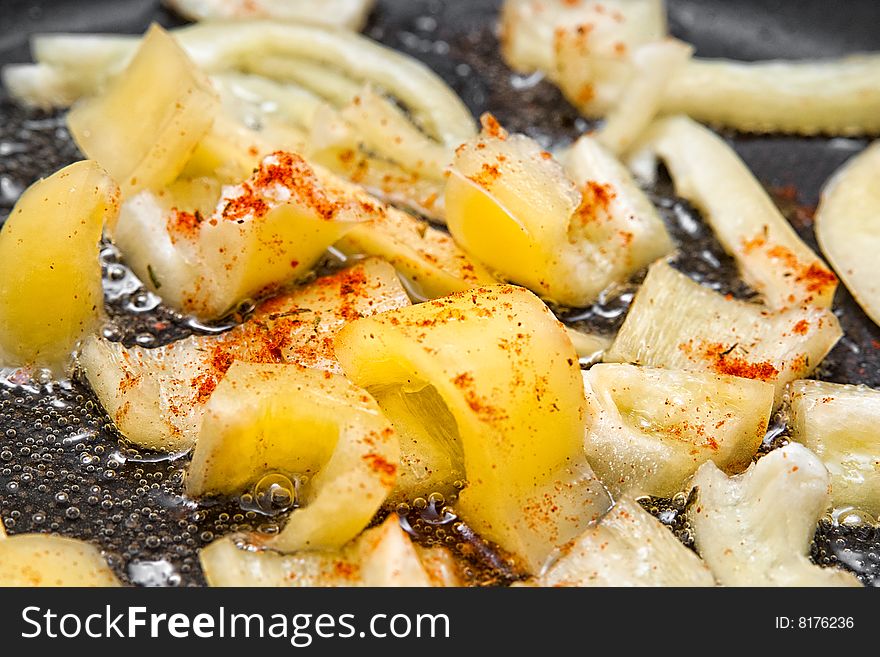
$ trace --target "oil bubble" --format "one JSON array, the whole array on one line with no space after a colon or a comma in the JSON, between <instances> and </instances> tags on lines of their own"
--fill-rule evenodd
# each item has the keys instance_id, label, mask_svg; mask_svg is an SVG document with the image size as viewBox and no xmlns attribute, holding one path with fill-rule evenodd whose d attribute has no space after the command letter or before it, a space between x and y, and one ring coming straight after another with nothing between
<instances>
[{"instance_id":1,"label":"oil bubble","mask_svg":"<svg viewBox=\"0 0 880 657\"><path fill-rule=\"evenodd\" d=\"M297 486L291 479L280 473L266 475L258 481L253 490L253 497L259 509L267 514L281 513L296 505L297 499Z\"/></svg>"}]
</instances>

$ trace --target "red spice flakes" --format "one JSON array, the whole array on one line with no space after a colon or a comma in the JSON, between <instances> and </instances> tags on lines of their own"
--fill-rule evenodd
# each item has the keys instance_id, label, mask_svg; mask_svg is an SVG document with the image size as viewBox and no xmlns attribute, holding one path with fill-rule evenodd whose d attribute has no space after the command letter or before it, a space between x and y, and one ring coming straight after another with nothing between
<instances>
[{"instance_id":1,"label":"red spice flakes","mask_svg":"<svg viewBox=\"0 0 880 657\"><path fill-rule=\"evenodd\" d=\"M487 162L483 162L480 172L467 178L483 188L488 188L501 176L501 172L498 166Z\"/></svg>"},{"instance_id":2,"label":"red spice flakes","mask_svg":"<svg viewBox=\"0 0 880 657\"><path fill-rule=\"evenodd\" d=\"M268 298L261 302L254 313L253 319L257 320L265 318L272 320L288 315L303 312L292 300L290 294L282 294L280 295ZM320 278L316 283L320 282Z\"/></svg>"},{"instance_id":3,"label":"red spice flakes","mask_svg":"<svg viewBox=\"0 0 880 657\"><path fill-rule=\"evenodd\" d=\"M809 366L809 360L807 354L800 354L791 361L790 368L793 372L806 372Z\"/></svg>"},{"instance_id":4,"label":"red spice flakes","mask_svg":"<svg viewBox=\"0 0 880 657\"><path fill-rule=\"evenodd\" d=\"M763 247L766 243L766 237L764 234L760 234L750 240L742 239L742 249L744 254L748 254L755 249Z\"/></svg>"},{"instance_id":5,"label":"red spice flakes","mask_svg":"<svg viewBox=\"0 0 880 657\"><path fill-rule=\"evenodd\" d=\"M575 212L574 216L584 225L595 221L601 217L607 217L610 212L610 205L616 196L614 189L610 184L604 184L593 181L589 181L585 184L582 194L581 202Z\"/></svg>"},{"instance_id":6,"label":"red spice flakes","mask_svg":"<svg viewBox=\"0 0 880 657\"><path fill-rule=\"evenodd\" d=\"M331 278L334 282L338 282L340 286L340 295L360 295L363 287L367 282L366 273L361 269L351 269L343 272Z\"/></svg>"},{"instance_id":7,"label":"red spice flakes","mask_svg":"<svg viewBox=\"0 0 880 657\"><path fill-rule=\"evenodd\" d=\"M247 183L242 183L240 194L227 200L226 204L222 210L221 215L223 219L231 221L243 222L245 218L252 217L262 217L268 212L269 206L261 196L257 194L251 186Z\"/></svg>"},{"instance_id":8,"label":"red spice flakes","mask_svg":"<svg viewBox=\"0 0 880 657\"><path fill-rule=\"evenodd\" d=\"M782 246L778 245L768 249L767 253L772 257L784 261L789 268L794 270L799 268L800 264L797 258L790 250Z\"/></svg>"},{"instance_id":9,"label":"red spice flakes","mask_svg":"<svg viewBox=\"0 0 880 657\"><path fill-rule=\"evenodd\" d=\"M114 419L117 425L122 424L124 420L129 413L131 409L131 402L128 400L126 400L117 411L114 415Z\"/></svg>"},{"instance_id":10,"label":"red spice flakes","mask_svg":"<svg viewBox=\"0 0 880 657\"><path fill-rule=\"evenodd\" d=\"M492 423L506 419L510 416L502 410L489 404L472 390L467 390L465 396L465 401L471 409L479 418L482 422Z\"/></svg>"},{"instance_id":11,"label":"red spice flakes","mask_svg":"<svg viewBox=\"0 0 880 657\"><path fill-rule=\"evenodd\" d=\"M595 25L591 23L583 23L576 26L575 31L578 41L582 43L589 33L593 31Z\"/></svg>"},{"instance_id":12,"label":"red spice flakes","mask_svg":"<svg viewBox=\"0 0 880 657\"><path fill-rule=\"evenodd\" d=\"M838 280L834 273L819 263L814 261L807 266L800 262L795 254L789 249L779 244L767 250L767 255L783 262L785 267L796 274L795 281L803 285L808 292L820 292L837 285Z\"/></svg>"},{"instance_id":13,"label":"red spice flakes","mask_svg":"<svg viewBox=\"0 0 880 657\"><path fill-rule=\"evenodd\" d=\"M767 254L771 257L782 261L788 269L795 271L801 268L801 264L795 254L789 249L781 245L777 245L767 249Z\"/></svg>"},{"instance_id":14,"label":"red spice flakes","mask_svg":"<svg viewBox=\"0 0 880 657\"><path fill-rule=\"evenodd\" d=\"M480 120L484 134L490 137L499 139L503 141L507 139L508 135L507 131L502 127L493 114L486 112L481 115Z\"/></svg>"},{"instance_id":15,"label":"red spice flakes","mask_svg":"<svg viewBox=\"0 0 880 657\"><path fill-rule=\"evenodd\" d=\"M522 356L523 344L527 341L527 337L522 334L518 334L516 340L510 340L503 338L498 338L498 347L503 351L516 354L518 356ZM491 317L491 314L487 316Z\"/></svg>"},{"instance_id":16,"label":"red spice flakes","mask_svg":"<svg viewBox=\"0 0 880 657\"><path fill-rule=\"evenodd\" d=\"M316 212L323 220L332 220L345 205L331 199L321 185L311 166L298 155L282 151L276 151L262 162L251 181L258 191L276 185L280 185L288 189L293 197Z\"/></svg>"},{"instance_id":17,"label":"red spice flakes","mask_svg":"<svg viewBox=\"0 0 880 657\"><path fill-rule=\"evenodd\" d=\"M575 96L575 100L576 104L585 105L591 102L595 96L595 90L592 84L589 83L582 86Z\"/></svg>"},{"instance_id":18,"label":"red spice flakes","mask_svg":"<svg viewBox=\"0 0 880 657\"><path fill-rule=\"evenodd\" d=\"M207 374L205 375L201 375L192 380L192 385L196 392L195 403L200 404L206 403L218 385L218 381L212 376Z\"/></svg>"},{"instance_id":19,"label":"red spice flakes","mask_svg":"<svg viewBox=\"0 0 880 657\"><path fill-rule=\"evenodd\" d=\"M291 346L293 339L292 327L294 323L286 320L286 318L274 324L268 329L263 347L264 353L262 360L267 362L286 363L287 359L284 352Z\"/></svg>"},{"instance_id":20,"label":"red spice flakes","mask_svg":"<svg viewBox=\"0 0 880 657\"><path fill-rule=\"evenodd\" d=\"M358 299L369 299L369 291L365 289L368 281L363 270L359 268L346 270L318 279L314 284L329 288L338 288L334 291L328 289L328 294L332 296L335 307L334 312L337 317L347 322L354 321L362 316L357 306Z\"/></svg>"},{"instance_id":21,"label":"red spice flakes","mask_svg":"<svg viewBox=\"0 0 880 657\"><path fill-rule=\"evenodd\" d=\"M214 348L209 363L212 370L194 378L191 383L195 396L194 402L197 404L205 404L215 390L217 386L231 366L234 360L232 353L228 352L226 344L219 344Z\"/></svg>"},{"instance_id":22,"label":"red spice flakes","mask_svg":"<svg viewBox=\"0 0 880 657\"><path fill-rule=\"evenodd\" d=\"M744 359L738 358L732 358L728 356L720 356L714 364L714 370L719 373L728 375L767 381L774 380L780 371L769 362L750 363Z\"/></svg>"},{"instance_id":23,"label":"red spice flakes","mask_svg":"<svg viewBox=\"0 0 880 657\"><path fill-rule=\"evenodd\" d=\"M346 323L354 321L363 317L352 302L346 301L342 305L337 312L337 316L341 317Z\"/></svg>"},{"instance_id":24,"label":"red spice flakes","mask_svg":"<svg viewBox=\"0 0 880 657\"><path fill-rule=\"evenodd\" d=\"M359 576L359 565L344 561L338 561L334 563L334 570L336 575L342 578L354 580Z\"/></svg>"},{"instance_id":25,"label":"red spice flakes","mask_svg":"<svg viewBox=\"0 0 880 657\"><path fill-rule=\"evenodd\" d=\"M214 350L212 355L211 364L216 374L219 376L225 375L232 365L234 360L233 356L222 345L218 345Z\"/></svg>"},{"instance_id":26,"label":"red spice flakes","mask_svg":"<svg viewBox=\"0 0 880 657\"><path fill-rule=\"evenodd\" d=\"M703 425L693 425L686 420L681 422L670 425L666 427L665 432L668 436L672 437L684 442L692 442L692 435L695 434L699 436L703 436L704 430ZM690 453L697 453L695 450Z\"/></svg>"},{"instance_id":27,"label":"red spice flakes","mask_svg":"<svg viewBox=\"0 0 880 657\"><path fill-rule=\"evenodd\" d=\"M368 215L373 215L384 216L386 211L384 207L365 200L360 199L357 200L357 204L364 213Z\"/></svg>"},{"instance_id":28,"label":"red spice flakes","mask_svg":"<svg viewBox=\"0 0 880 657\"><path fill-rule=\"evenodd\" d=\"M566 32L565 28L561 27L556 27L554 30L554 50L558 56L559 55L564 41L566 36Z\"/></svg>"},{"instance_id":29,"label":"red spice flakes","mask_svg":"<svg viewBox=\"0 0 880 657\"><path fill-rule=\"evenodd\" d=\"M463 390L466 402L473 412L477 414L480 420L489 423L493 423L507 418L509 416L502 410L489 404L477 394L473 389L474 380L470 373L464 372L454 378L453 382L459 389Z\"/></svg>"},{"instance_id":30,"label":"red spice flakes","mask_svg":"<svg viewBox=\"0 0 880 657\"><path fill-rule=\"evenodd\" d=\"M806 289L810 292L819 292L830 287L836 286L838 282L836 275L828 269L814 262L796 278L797 281L806 283Z\"/></svg>"},{"instance_id":31,"label":"red spice flakes","mask_svg":"<svg viewBox=\"0 0 880 657\"><path fill-rule=\"evenodd\" d=\"M370 167L368 161L364 158L359 158L354 168L349 174L352 182L359 183L364 180L369 172Z\"/></svg>"},{"instance_id":32,"label":"red spice flakes","mask_svg":"<svg viewBox=\"0 0 880 657\"><path fill-rule=\"evenodd\" d=\"M183 236L193 238L198 234L201 225L204 220L199 211L197 210L192 213L183 211L173 207L169 218L166 225L167 231L173 242L177 236Z\"/></svg>"},{"instance_id":33,"label":"red spice flakes","mask_svg":"<svg viewBox=\"0 0 880 657\"><path fill-rule=\"evenodd\" d=\"M139 378L130 372L127 369L124 373L124 378L120 382L118 386L118 392L121 394L126 392L138 384Z\"/></svg>"},{"instance_id":34,"label":"red spice flakes","mask_svg":"<svg viewBox=\"0 0 880 657\"><path fill-rule=\"evenodd\" d=\"M809 330L809 321L802 319L795 324L792 329L793 332L799 335L806 335Z\"/></svg>"},{"instance_id":35,"label":"red spice flakes","mask_svg":"<svg viewBox=\"0 0 880 657\"><path fill-rule=\"evenodd\" d=\"M397 471L397 466L387 460L381 455L374 453L367 453L362 458L367 463L374 473L378 474L386 485L392 485Z\"/></svg>"},{"instance_id":36,"label":"red spice flakes","mask_svg":"<svg viewBox=\"0 0 880 657\"><path fill-rule=\"evenodd\" d=\"M734 355L737 344L729 346L719 343L705 343L696 349L690 340L689 342L679 345L679 349L689 355L693 355L709 362L711 369L719 374L769 381L775 380L780 372L770 361L756 362L750 362L741 357Z\"/></svg>"},{"instance_id":37,"label":"red spice flakes","mask_svg":"<svg viewBox=\"0 0 880 657\"><path fill-rule=\"evenodd\" d=\"M260 15L266 15L260 4L255 0L243 0L241 7L246 13L257 16Z\"/></svg>"}]
</instances>

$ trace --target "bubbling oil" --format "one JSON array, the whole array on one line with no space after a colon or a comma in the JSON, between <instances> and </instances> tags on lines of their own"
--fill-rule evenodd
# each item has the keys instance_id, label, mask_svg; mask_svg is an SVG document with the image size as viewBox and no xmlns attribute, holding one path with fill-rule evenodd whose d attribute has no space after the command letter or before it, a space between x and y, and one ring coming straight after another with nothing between
<instances>
[{"instance_id":1,"label":"bubbling oil","mask_svg":"<svg viewBox=\"0 0 880 657\"><path fill-rule=\"evenodd\" d=\"M398 514L401 526L415 542L426 547L445 547L457 558L459 574L463 581L473 586L503 586L526 578L527 574L512 555L508 555L496 545L482 538L460 519L454 508L455 494L448 499L442 493L434 492L426 496L413 499L411 503L401 503L380 513L377 520L382 519L392 510ZM453 487L460 491L466 484L458 480Z\"/></svg>"}]
</instances>

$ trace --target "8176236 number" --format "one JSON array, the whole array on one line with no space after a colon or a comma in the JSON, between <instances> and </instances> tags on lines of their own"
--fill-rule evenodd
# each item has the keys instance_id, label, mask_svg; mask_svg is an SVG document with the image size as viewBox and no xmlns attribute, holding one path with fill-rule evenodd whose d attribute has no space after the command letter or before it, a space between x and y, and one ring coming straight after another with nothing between
<instances>
[{"instance_id":1,"label":"8176236 number","mask_svg":"<svg viewBox=\"0 0 880 657\"><path fill-rule=\"evenodd\" d=\"M796 617L777 616L775 620L775 629L850 629L854 628L854 617L848 617L804 616Z\"/></svg>"}]
</instances>

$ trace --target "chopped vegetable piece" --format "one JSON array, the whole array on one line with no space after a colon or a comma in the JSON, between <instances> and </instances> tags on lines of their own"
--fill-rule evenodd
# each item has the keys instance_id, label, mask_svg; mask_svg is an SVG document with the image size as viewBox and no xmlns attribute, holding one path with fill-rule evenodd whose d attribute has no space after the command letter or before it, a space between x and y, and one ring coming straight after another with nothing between
<instances>
[{"instance_id":1,"label":"chopped vegetable piece","mask_svg":"<svg viewBox=\"0 0 880 657\"><path fill-rule=\"evenodd\" d=\"M614 154L626 153L658 113L668 83L684 66L693 52L693 47L671 38L661 41L642 45L633 51L632 59L635 70L631 80L621 93L621 97L615 107L608 112L605 121L595 137Z\"/></svg>"},{"instance_id":2,"label":"chopped vegetable piece","mask_svg":"<svg viewBox=\"0 0 880 657\"><path fill-rule=\"evenodd\" d=\"M880 515L880 391L863 386L838 384L812 380L796 381L791 384L791 418L790 425L793 438L802 443L820 458L831 475L831 502L835 507L854 506L876 516Z\"/></svg>"},{"instance_id":3,"label":"chopped vegetable piece","mask_svg":"<svg viewBox=\"0 0 880 657\"><path fill-rule=\"evenodd\" d=\"M591 137L582 137L566 156L566 170L533 140L523 135L507 135L490 115L484 115L484 134L458 148L451 176L447 184L445 200L448 229L463 248L507 280L524 285L551 301L572 306L586 306L611 284L626 280L630 275L671 250L673 245L656 211L619 162Z\"/></svg>"},{"instance_id":4,"label":"chopped vegetable piece","mask_svg":"<svg viewBox=\"0 0 880 657\"><path fill-rule=\"evenodd\" d=\"M330 69L359 84L370 82L390 94L408 109L417 125L438 142L454 147L474 134L474 121L465 105L440 77L419 61L353 32L301 22L256 19L231 22L208 22L176 29L171 34L197 66L209 74L248 69L252 62L270 58L307 65L330 65ZM36 62L57 69L65 78L82 79L76 90L83 94L93 94L110 78L124 68L138 47L139 37L125 37L89 34L47 34L35 37L32 44ZM324 95L324 86L333 83L334 76L314 76L316 93ZM19 70L17 77L25 77L27 72Z\"/></svg>"},{"instance_id":5,"label":"chopped vegetable piece","mask_svg":"<svg viewBox=\"0 0 880 657\"><path fill-rule=\"evenodd\" d=\"M688 480L702 463L710 460L729 473L742 471L750 464L765 435L774 400L774 386L762 381L708 373L658 369L621 364L598 364L583 373L589 403L596 415L587 432L586 451L595 472L614 495L625 492L635 495L670 497L684 490Z\"/></svg>"},{"instance_id":6,"label":"chopped vegetable piece","mask_svg":"<svg viewBox=\"0 0 880 657\"><path fill-rule=\"evenodd\" d=\"M127 69L110 83L105 91L97 96L82 101L73 108L68 116L68 125L79 147L91 158L96 160L118 180L125 197L144 189L158 189L172 182L179 174L201 138L207 133L219 108L219 101L209 82L170 35L157 25L153 25L145 36Z\"/></svg>"},{"instance_id":7,"label":"chopped vegetable piece","mask_svg":"<svg viewBox=\"0 0 880 657\"><path fill-rule=\"evenodd\" d=\"M348 28L357 30L362 27L374 4L374 0L165 0L166 4L184 17L194 21L241 19L260 17L266 17L284 20L298 20Z\"/></svg>"},{"instance_id":8,"label":"chopped vegetable piece","mask_svg":"<svg viewBox=\"0 0 880 657\"><path fill-rule=\"evenodd\" d=\"M712 131L683 116L661 119L652 126L633 149L635 159L643 159L647 153L656 154L664 161L675 183L676 192L693 203L700 209L724 248L736 259L744 280L763 296L770 307L780 309L802 304L830 308L838 280L828 267L800 238L734 150Z\"/></svg>"},{"instance_id":9,"label":"chopped vegetable piece","mask_svg":"<svg viewBox=\"0 0 880 657\"><path fill-rule=\"evenodd\" d=\"M232 310L244 300L266 296L284 285L304 278L330 245L351 229L364 213L376 208L366 208L358 197L324 181L306 161L293 153L277 152L265 157L249 178L239 184L225 186L209 215L182 203L187 197L173 189L162 193L143 192L123 204L118 224L112 235L132 269L146 282L149 278L148 265L162 284L162 290L155 288L170 305L205 318L216 318Z\"/></svg>"},{"instance_id":10,"label":"chopped vegetable piece","mask_svg":"<svg viewBox=\"0 0 880 657\"><path fill-rule=\"evenodd\" d=\"M539 586L573 586L577 587L624 586L640 587L651 586L707 587L715 584L712 574L703 562L633 498L627 496L618 500L613 508L596 524L563 548L560 556L546 572L530 583Z\"/></svg>"},{"instance_id":11,"label":"chopped vegetable piece","mask_svg":"<svg viewBox=\"0 0 880 657\"><path fill-rule=\"evenodd\" d=\"M66 369L77 342L95 328L103 308L101 265L98 259L98 246L104 225L112 225L118 213L119 189L110 177L94 161L83 161L68 166L48 178L35 183L21 196L0 231L0 365L46 367L60 373Z\"/></svg>"},{"instance_id":12,"label":"chopped vegetable piece","mask_svg":"<svg viewBox=\"0 0 880 657\"><path fill-rule=\"evenodd\" d=\"M59 536L40 534L22 534L6 537L0 532L0 587L113 587L121 585L98 549L86 542Z\"/></svg>"},{"instance_id":13,"label":"chopped vegetable piece","mask_svg":"<svg viewBox=\"0 0 880 657\"><path fill-rule=\"evenodd\" d=\"M810 562L808 554L817 521L829 506L830 477L819 459L801 444L793 443L776 450L755 462L744 474L728 477L711 462L704 463L692 482L697 491L697 498L690 508L689 514L697 550L720 583L727 586L861 586L854 575L834 568L823 568Z\"/></svg>"},{"instance_id":14,"label":"chopped vegetable piece","mask_svg":"<svg viewBox=\"0 0 880 657\"><path fill-rule=\"evenodd\" d=\"M383 211L375 212L365 221L355 226L338 242L337 247L345 253L351 255L369 255L381 257L391 263L406 279L410 293L417 300L431 299L496 282L495 278L481 265L460 248L449 234L432 226L427 222L388 206Z\"/></svg>"},{"instance_id":15,"label":"chopped vegetable piece","mask_svg":"<svg viewBox=\"0 0 880 657\"><path fill-rule=\"evenodd\" d=\"M264 541L273 548L287 552L306 549L338 549L366 527L395 484L399 451L397 435L372 398L341 376L293 365L238 363L232 365L207 404L186 482L187 494L198 497L209 494L236 494L246 492L268 474L279 473L301 483L297 508L280 534Z\"/></svg>"},{"instance_id":16,"label":"chopped vegetable piece","mask_svg":"<svg viewBox=\"0 0 880 657\"><path fill-rule=\"evenodd\" d=\"M832 348L842 334L838 320L830 310L818 308L791 308L781 311L773 311L756 304L727 298L699 284L662 261L652 266L642 286L638 291L624 323L604 358L606 362L626 362L657 367L709 372L755 379L775 383L777 404L786 383L808 375Z\"/></svg>"},{"instance_id":17,"label":"chopped vegetable piece","mask_svg":"<svg viewBox=\"0 0 880 657\"><path fill-rule=\"evenodd\" d=\"M611 345L611 340L603 336L585 333L567 326L566 330L570 338L578 356L581 360L591 364L600 360L605 351Z\"/></svg>"},{"instance_id":18,"label":"chopped vegetable piece","mask_svg":"<svg viewBox=\"0 0 880 657\"><path fill-rule=\"evenodd\" d=\"M880 192L876 183L880 175L880 141L853 158L826 183L815 217L816 236L823 253L827 258L861 307L874 322L880 324L880 283L877 276L877 255L880 251Z\"/></svg>"},{"instance_id":19,"label":"chopped vegetable piece","mask_svg":"<svg viewBox=\"0 0 880 657\"><path fill-rule=\"evenodd\" d=\"M720 59L694 59L673 76L664 94L662 108L665 113L686 113L698 121L748 132L847 135L876 134L880 131L880 54L868 53L837 58L743 62Z\"/></svg>"},{"instance_id":20,"label":"chopped vegetable piece","mask_svg":"<svg viewBox=\"0 0 880 657\"><path fill-rule=\"evenodd\" d=\"M648 71L638 59L668 36L663 0L505 0L501 22L502 52L509 65L521 73L544 72L585 115L596 118L619 112L641 111L630 94L635 84L663 83L657 97L645 100L664 114L685 113L699 121L751 132L782 132L812 135L820 133L850 135L880 132L880 57L875 52L837 58L743 62L721 59L692 59L663 78L663 71Z\"/></svg>"},{"instance_id":21,"label":"chopped vegetable piece","mask_svg":"<svg viewBox=\"0 0 880 657\"><path fill-rule=\"evenodd\" d=\"M394 424L401 438L402 464L400 487L407 492L427 494L464 476L467 482L456 506L462 517L483 536L522 558L533 572L538 572L552 551L574 537L606 510L610 501L589 466L583 452L586 408L577 356L564 328L539 299L522 288L503 285L482 288L352 322L336 338L336 355L350 380L369 390Z\"/></svg>"},{"instance_id":22,"label":"chopped vegetable piece","mask_svg":"<svg viewBox=\"0 0 880 657\"><path fill-rule=\"evenodd\" d=\"M392 266L377 259L367 259L348 268L268 300L261 304L246 323L222 335L189 337L159 348L127 347L95 336L86 341L79 357L79 364L94 392L120 432L132 443L160 451L175 452L190 448L195 442L206 404L234 360L269 363L292 363L329 372L342 373L333 353L333 337L340 328L354 319L409 305L409 300Z\"/></svg>"},{"instance_id":23,"label":"chopped vegetable piece","mask_svg":"<svg viewBox=\"0 0 880 657\"><path fill-rule=\"evenodd\" d=\"M200 551L200 558L207 581L212 586L235 587L420 587L443 584L426 569L415 546L400 526L397 516L392 513L380 526L366 530L350 543L335 551L303 551L284 556L268 550L258 551L239 548L231 538L220 539Z\"/></svg>"}]
</instances>

